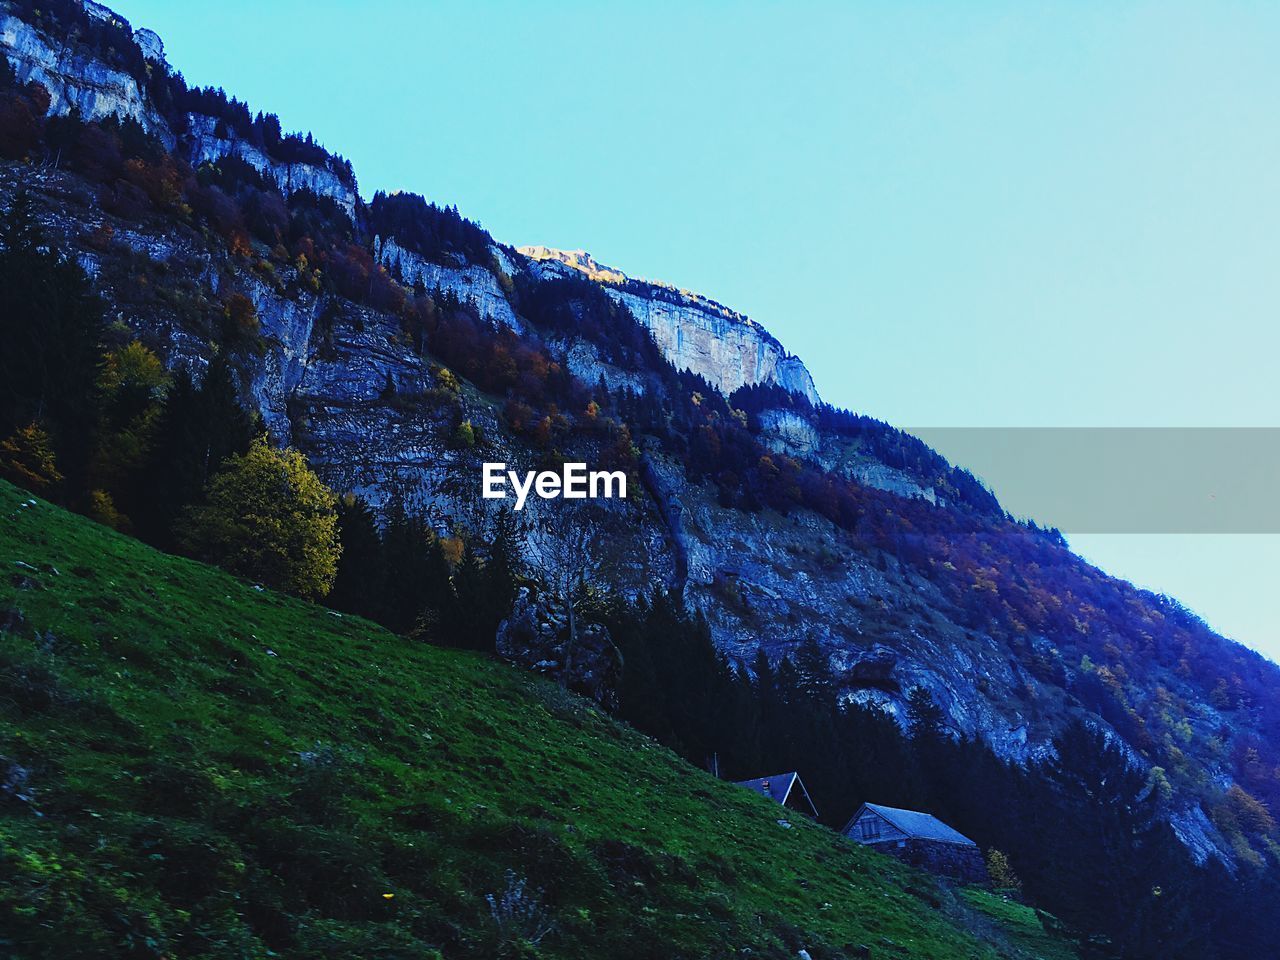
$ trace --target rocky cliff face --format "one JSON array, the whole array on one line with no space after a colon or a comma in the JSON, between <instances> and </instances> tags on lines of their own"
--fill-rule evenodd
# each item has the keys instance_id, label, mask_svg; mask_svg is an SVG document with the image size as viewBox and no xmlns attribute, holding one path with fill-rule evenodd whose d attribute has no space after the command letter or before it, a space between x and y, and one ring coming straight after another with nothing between
<instances>
[{"instance_id":1,"label":"rocky cliff face","mask_svg":"<svg viewBox=\"0 0 1280 960\"><path fill-rule=\"evenodd\" d=\"M520 332L524 327L508 300L509 279L520 269L501 248L495 246L490 250L491 264L478 265L459 262L448 265L434 263L403 247L393 238L374 237L374 256L410 287L419 285L428 292L443 291L475 306L481 317ZM508 288L504 290L504 278Z\"/></svg>"},{"instance_id":2,"label":"rocky cliff face","mask_svg":"<svg viewBox=\"0 0 1280 960\"><path fill-rule=\"evenodd\" d=\"M253 144L232 135L222 136L217 135L218 124L215 118L194 114L188 114L188 130L184 143L189 162L195 167L204 162L216 162L226 156L236 156L276 183L277 187L286 195L305 189L317 195L333 199L354 220L358 196L354 185L346 183L338 174L327 168L307 163L276 161Z\"/></svg>"},{"instance_id":3,"label":"rocky cliff face","mask_svg":"<svg viewBox=\"0 0 1280 960\"><path fill-rule=\"evenodd\" d=\"M799 359L787 353L780 343L756 322L703 297L661 285L630 280L621 271L600 265L584 251L568 252L533 246L520 248L540 274L553 276L577 272L601 283L607 294L625 306L648 328L664 355L677 369L693 371L728 396L743 386L775 385L818 403L818 394L811 376Z\"/></svg>"},{"instance_id":4,"label":"rocky cliff face","mask_svg":"<svg viewBox=\"0 0 1280 960\"><path fill-rule=\"evenodd\" d=\"M51 99L50 112L56 115L64 115L74 109L87 119L115 116L136 120L146 131L159 137L171 148L175 142L172 131L145 97L134 78L125 72L110 67L95 58L83 55L74 47L45 36L35 27L0 9L0 43L21 82L37 81L48 90ZM154 45L144 37L148 50Z\"/></svg>"}]
</instances>

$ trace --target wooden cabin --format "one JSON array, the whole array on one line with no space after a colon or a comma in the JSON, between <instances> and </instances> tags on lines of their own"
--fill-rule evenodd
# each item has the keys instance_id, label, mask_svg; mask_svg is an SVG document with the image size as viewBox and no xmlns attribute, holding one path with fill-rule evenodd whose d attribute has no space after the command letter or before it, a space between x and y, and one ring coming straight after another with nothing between
<instances>
[{"instance_id":1,"label":"wooden cabin","mask_svg":"<svg viewBox=\"0 0 1280 960\"><path fill-rule=\"evenodd\" d=\"M819 818L818 813L797 771L781 774L738 782L737 785L751 790L771 799L785 807L815 819Z\"/></svg>"},{"instance_id":2,"label":"wooden cabin","mask_svg":"<svg viewBox=\"0 0 1280 960\"><path fill-rule=\"evenodd\" d=\"M930 814L865 802L841 831L847 837L917 867L966 883L985 883L988 879L985 863L981 851L973 841Z\"/></svg>"}]
</instances>

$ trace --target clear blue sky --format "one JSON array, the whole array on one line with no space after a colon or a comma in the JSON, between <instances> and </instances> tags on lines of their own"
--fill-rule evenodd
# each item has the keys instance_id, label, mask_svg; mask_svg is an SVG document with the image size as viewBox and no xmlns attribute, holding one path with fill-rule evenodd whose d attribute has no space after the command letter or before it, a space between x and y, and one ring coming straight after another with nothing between
<instances>
[{"instance_id":1,"label":"clear blue sky","mask_svg":"<svg viewBox=\"0 0 1280 960\"><path fill-rule=\"evenodd\" d=\"M756 317L808 363L826 400L906 426L1277 426L1280 269L1280 4L1216 2L789 3L382 3L117 0L113 5L136 25L155 28L190 83L219 85L352 159L366 197L376 189L409 189L457 206L505 241L589 249L601 262L699 290ZM1101 567L1181 598L1224 632L1280 659L1280 537L1093 537L1073 542Z\"/></svg>"}]
</instances>

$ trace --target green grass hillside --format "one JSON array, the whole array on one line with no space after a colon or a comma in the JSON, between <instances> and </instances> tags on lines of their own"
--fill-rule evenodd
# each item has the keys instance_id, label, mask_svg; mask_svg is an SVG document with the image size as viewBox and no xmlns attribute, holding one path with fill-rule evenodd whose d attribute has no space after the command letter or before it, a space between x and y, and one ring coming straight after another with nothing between
<instances>
[{"instance_id":1,"label":"green grass hillside","mask_svg":"<svg viewBox=\"0 0 1280 960\"><path fill-rule=\"evenodd\" d=\"M409 642L370 624L253 587L207 566L164 554L0 484L0 954L30 957L310 958L553 957L793 957L804 947L815 957L1024 958L1041 955L1041 931L1027 928L1030 910L983 907L805 821L780 826L778 807L714 779L551 685L488 660Z\"/></svg>"}]
</instances>

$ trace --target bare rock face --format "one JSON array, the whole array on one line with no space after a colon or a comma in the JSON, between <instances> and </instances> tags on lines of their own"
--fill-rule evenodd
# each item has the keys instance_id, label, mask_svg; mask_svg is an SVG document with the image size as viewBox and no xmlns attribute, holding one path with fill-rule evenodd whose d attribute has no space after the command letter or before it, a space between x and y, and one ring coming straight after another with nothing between
<instances>
[{"instance_id":1,"label":"bare rock face","mask_svg":"<svg viewBox=\"0 0 1280 960\"><path fill-rule=\"evenodd\" d=\"M455 295L460 301L472 303L481 317L520 332L525 328L513 310L499 278L489 266L460 263L450 266L434 263L403 247L392 237L374 239L375 258L401 277L408 286L420 285L427 291L442 291ZM501 250L495 247L491 251L496 269L509 278L518 268L508 260Z\"/></svg>"},{"instance_id":2,"label":"bare rock face","mask_svg":"<svg viewBox=\"0 0 1280 960\"><path fill-rule=\"evenodd\" d=\"M205 162L215 163L227 156L235 156L255 168L259 173L275 182L285 196L304 189L317 195L332 198L349 216L354 218L358 198L355 185L346 181L329 167L301 162L280 162L269 156L256 146L231 134L219 135L219 125L215 118L198 114L188 114L187 152L193 167Z\"/></svg>"},{"instance_id":3,"label":"bare rock face","mask_svg":"<svg viewBox=\"0 0 1280 960\"><path fill-rule=\"evenodd\" d=\"M815 459L821 450L821 438L816 428L808 419L790 410L776 409L763 411L760 416L762 431L762 437L767 445L776 452L783 453L795 457Z\"/></svg>"},{"instance_id":4,"label":"bare rock face","mask_svg":"<svg viewBox=\"0 0 1280 960\"><path fill-rule=\"evenodd\" d=\"M576 642L571 643L567 611L563 602L548 592L534 594L528 587L522 588L509 617L499 626L496 642L498 655L519 666L543 674L592 699L609 711L617 708L617 683L621 676L622 658L606 627L595 623L578 623Z\"/></svg>"},{"instance_id":5,"label":"bare rock face","mask_svg":"<svg viewBox=\"0 0 1280 960\"><path fill-rule=\"evenodd\" d=\"M518 247L518 252L535 260L556 260L579 271L594 280L611 283L623 283L629 278L618 269L600 264L585 250L566 251L540 245Z\"/></svg>"},{"instance_id":6,"label":"bare rock face","mask_svg":"<svg viewBox=\"0 0 1280 960\"><path fill-rule=\"evenodd\" d=\"M601 265L585 251L566 252L540 246L519 247L539 276L585 275L602 283L606 294L625 307L648 329L666 358L676 367L700 375L727 396L743 386L775 385L817 402L819 398L812 378L800 359L788 353L772 335L755 321L708 298L659 283L632 280L619 270Z\"/></svg>"},{"instance_id":7,"label":"bare rock face","mask_svg":"<svg viewBox=\"0 0 1280 960\"><path fill-rule=\"evenodd\" d=\"M74 110L89 121L109 116L133 119L172 150L178 139L133 76L54 41L32 25L15 16L0 14L0 43L20 82L38 82L50 93L50 114L62 116ZM225 156L235 155L275 182L286 195L302 189L332 198L354 219L357 198L356 187L328 168L306 163L285 163L274 160L253 145L232 136L216 136L216 118L191 113L183 142L187 158L194 167L205 161L215 162ZM137 29L132 36L146 60L157 69L167 69L162 39L151 30ZM118 20L108 8L91 3L85 9L102 21Z\"/></svg>"},{"instance_id":8,"label":"bare rock face","mask_svg":"<svg viewBox=\"0 0 1280 960\"><path fill-rule=\"evenodd\" d=\"M144 28L134 30L134 39L146 59L158 63L166 63L162 39L154 31Z\"/></svg>"},{"instance_id":9,"label":"bare rock face","mask_svg":"<svg viewBox=\"0 0 1280 960\"><path fill-rule=\"evenodd\" d=\"M91 120L113 115L134 120L170 147L174 145L174 137L168 126L151 104L133 77L98 60L81 55L50 39L34 27L15 16L0 13L0 47L9 59L20 83L38 82L49 92L51 115L65 115L74 109L86 119ZM105 13L99 17L104 19L115 16L101 7Z\"/></svg>"},{"instance_id":10,"label":"bare rock face","mask_svg":"<svg viewBox=\"0 0 1280 960\"><path fill-rule=\"evenodd\" d=\"M743 386L771 384L804 396L816 403L819 397L811 377L800 360L788 354L777 341L755 322L729 311L722 313L707 305L679 295L671 299L646 296L605 286L606 293L625 306L648 328L664 354L677 369L686 369L699 374L728 396Z\"/></svg>"}]
</instances>

